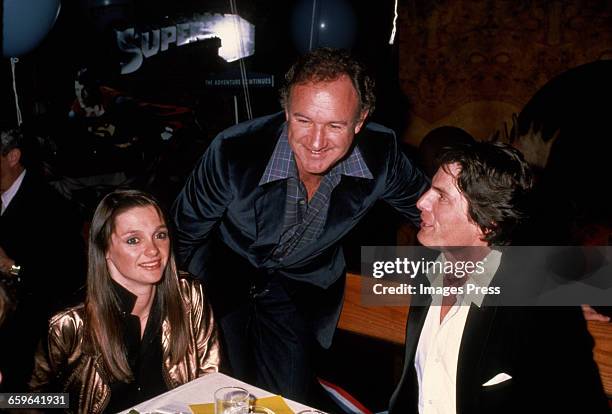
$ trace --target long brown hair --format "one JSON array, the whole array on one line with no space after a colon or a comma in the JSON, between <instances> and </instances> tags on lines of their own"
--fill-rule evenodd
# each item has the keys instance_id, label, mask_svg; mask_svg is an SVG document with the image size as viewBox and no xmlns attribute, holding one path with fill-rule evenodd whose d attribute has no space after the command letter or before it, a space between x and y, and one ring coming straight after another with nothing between
<instances>
[{"instance_id":1,"label":"long brown hair","mask_svg":"<svg viewBox=\"0 0 612 414\"><path fill-rule=\"evenodd\" d=\"M13 304L11 300L2 283L0 283L0 327L4 320L13 307Z\"/></svg>"},{"instance_id":2,"label":"long brown hair","mask_svg":"<svg viewBox=\"0 0 612 414\"><path fill-rule=\"evenodd\" d=\"M118 298L112 287L111 276L107 266L106 258L117 215L136 207L154 207L162 219L167 223L165 216L159 204L152 196L138 190L119 190L105 196L96 209L92 220L89 237L87 287L87 295L85 303L85 310L88 336L94 346L101 354L106 368L111 376L119 381L129 382L133 377L127 358L126 349L123 339ZM169 357L172 363L176 364L186 354L189 340L185 309L182 302L174 256L170 248L170 255L161 279L156 288L157 302L160 306L162 320L167 319L169 324L172 344Z\"/></svg>"}]
</instances>

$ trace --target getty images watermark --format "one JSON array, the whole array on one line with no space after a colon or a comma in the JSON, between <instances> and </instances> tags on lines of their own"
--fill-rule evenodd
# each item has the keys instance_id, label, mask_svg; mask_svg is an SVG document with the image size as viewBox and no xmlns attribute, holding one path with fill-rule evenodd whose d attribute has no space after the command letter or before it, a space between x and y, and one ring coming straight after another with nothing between
<instances>
[{"instance_id":1,"label":"getty images watermark","mask_svg":"<svg viewBox=\"0 0 612 414\"><path fill-rule=\"evenodd\" d=\"M482 286L476 283L472 283L470 279L479 278L486 273L486 264L489 255L487 251L487 256L478 261L466 260L456 260L450 261L440 254L437 260L427 260L422 257L418 260L412 260L406 257L398 257L394 260L384 261L373 261L372 266L372 276L377 279L387 276L404 276L414 279L418 276L424 277L430 283L401 283L397 286L388 286L383 283L375 283L372 287L372 292L376 295L417 295L439 295L443 296L473 294L477 295L500 294L501 290L499 286ZM458 279L447 284L435 285L435 280L445 276Z\"/></svg>"},{"instance_id":2,"label":"getty images watermark","mask_svg":"<svg viewBox=\"0 0 612 414\"><path fill-rule=\"evenodd\" d=\"M364 305L379 306L415 305L441 302L442 298L450 296L456 297L458 305L501 306L577 306L581 304L612 306L612 247L604 246L516 246L500 248L455 247L434 249L410 246L370 246L362 247L361 286L362 301Z\"/></svg>"}]
</instances>

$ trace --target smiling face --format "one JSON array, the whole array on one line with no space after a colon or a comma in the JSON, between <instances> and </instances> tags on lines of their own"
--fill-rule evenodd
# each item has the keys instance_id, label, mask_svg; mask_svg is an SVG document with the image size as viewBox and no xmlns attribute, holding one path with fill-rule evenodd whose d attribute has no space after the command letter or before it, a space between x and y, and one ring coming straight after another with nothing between
<instances>
[{"instance_id":1,"label":"smiling face","mask_svg":"<svg viewBox=\"0 0 612 414\"><path fill-rule=\"evenodd\" d=\"M353 142L354 136L361 128L367 112L359 114L359 99L353 84L347 76L342 76L334 81L299 84L292 87L288 104L285 111L288 127L288 140L294 154L300 177L303 181L322 176L337 164L348 152Z\"/></svg>"},{"instance_id":2,"label":"smiling face","mask_svg":"<svg viewBox=\"0 0 612 414\"><path fill-rule=\"evenodd\" d=\"M468 211L468 202L457 186L457 178L461 170L460 164L454 163L446 166L448 171L441 167L437 171L433 178L431 188L417 201L417 206L421 212L421 227L417 235L419 242L425 246L436 247L477 246L488 246L487 242L483 241L484 234L482 230L470 217Z\"/></svg>"},{"instance_id":3,"label":"smiling face","mask_svg":"<svg viewBox=\"0 0 612 414\"><path fill-rule=\"evenodd\" d=\"M144 287L148 287L160 281L168 261L170 247L167 227L157 210L152 206L134 207L116 216L113 231L106 256L109 272L114 280L133 293Z\"/></svg>"}]
</instances>

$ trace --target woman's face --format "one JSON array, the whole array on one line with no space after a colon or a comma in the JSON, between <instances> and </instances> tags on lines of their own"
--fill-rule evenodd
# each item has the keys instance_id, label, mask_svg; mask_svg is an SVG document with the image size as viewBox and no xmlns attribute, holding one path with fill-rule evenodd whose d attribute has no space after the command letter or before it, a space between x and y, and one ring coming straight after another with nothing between
<instances>
[{"instance_id":1,"label":"woman's face","mask_svg":"<svg viewBox=\"0 0 612 414\"><path fill-rule=\"evenodd\" d=\"M135 293L160 281L168 260L170 246L167 226L153 206L134 207L116 216L113 231L106 256L108 268L111 276L114 280L130 291Z\"/></svg>"}]
</instances>

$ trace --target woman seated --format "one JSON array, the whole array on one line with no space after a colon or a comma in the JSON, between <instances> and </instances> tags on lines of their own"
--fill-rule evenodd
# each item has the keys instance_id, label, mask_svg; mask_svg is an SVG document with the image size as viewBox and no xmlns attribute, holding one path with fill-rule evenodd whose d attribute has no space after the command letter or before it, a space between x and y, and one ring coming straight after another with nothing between
<instances>
[{"instance_id":1,"label":"woman seated","mask_svg":"<svg viewBox=\"0 0 612 414\"><path fill-rule=\"evenodd\" d=\"M51 318L48 337L37 351L34 373L30 385L33 391L70 393L71 410L90 413L113 412L123 410L210 372L217 372L220 360L218 335L213 315L200 284L196 281L178 277L165 218L157 201L141 191L124 190L111 193L102 200L94 213L89 238L87 293L85 303L57 314Z\"/></svg>"}]
</instances>

